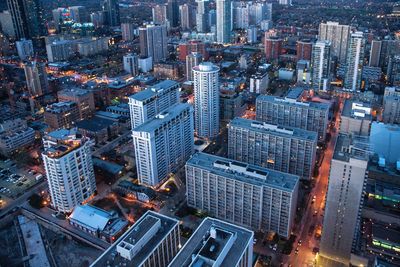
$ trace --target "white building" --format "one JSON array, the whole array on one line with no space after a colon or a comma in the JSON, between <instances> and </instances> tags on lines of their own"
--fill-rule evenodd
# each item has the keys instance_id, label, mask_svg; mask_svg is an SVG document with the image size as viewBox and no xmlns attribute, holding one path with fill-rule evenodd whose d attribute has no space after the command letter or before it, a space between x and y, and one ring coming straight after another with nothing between
<instances>
[{"instance_id":1,"label":"white building","mask_svg":"<svg viewBox=\"0 0 400 267\"><path fill-rule=\"evenodd\" d=\"M207 217L202 222L168 267L212 266L229 267L251 267L253 262L253 247L254 233L247 229L213 218Z\"/></svg>"},{"instance_id":2,"label":"white building","mask_svg":"<svg viewBox=\"0 0 400 267\"><path fill-rule=\"evenodd\" d=\"M344 81L344 87L353 91L361 90L361 81L362 71L364 56L365 43L365 39L362 32L356 32L351 35L348 50L346 63L347 69Z\"/></svg>"},{"instance_id":3,"label":"white building","mask_svg":"<svg viewBox=\"0 0 400 267\"><path fill-rule=\"evenodd\" d=\"M371 125L372 120L372 116L371 112L372 110L371 105L359 101L345 100L341 116L340 129L340 133L348 134L352 134L365 136L369 136Z\"/></svg>"},{"instance_id":4,"label":"white building","mask_svg":"<svg viewBox=\"0 0 400 267\"><path fill-rule=\"evenodd\" d=\"M144 73L146 73L152 70L153 68L153 62L152 57L140 57L138 60L139 70Z\"/></svg>"},{"instance_id":5,"label":"white building","mask_svg":"<svg viewBox=\"0 0 400 267\"><path fill-rule=\"evenodd\" d=\"M269 75L267 71L263 72L258 72L250 76L250 86L249 90L251 93L262 94L266 94L267 90L269 86Z\"/></svg>"},{"instance_id":6,"label":"white building","mask_svg":"<svg viewBox=\"0 0 400 267\"><path fill-rule=\"evenodd\" d=\"M173 105L179 102L179 92L180 88L179 83L171 80L164 80L148 88L129 97L129 102L131 122L132 130L137 127L153 118L158 114L164 111Z\"/></svg>"},{"instance_id":7,"label":"white building","mask_svg":"<svg viewBox=\"0 0 400 267\"><path fill-rule=\"evenodd\" d=\"M186 56L186 70L185 74L187 82L188 81L192 81L194 80L193 73L193 67L198 66L202 61L202 54L195 52L193 52Z\"/></svg>"},{"instance_id":8,"label":"white building","mask_svg":"<svg viewBox=\"0 0 400 267\"><path fill-rule=\"evenodd\" d=\"M321 23L319 26L319 33L318 40L325 41L331 41L331 55L338 58L339 62L345 63L348 46L349 41L351 32L351 27L348 25L341 25L337 22L328 21L327 23Z\"/></svg>"},{"instance_id":9,"label":"white building","mask_svg":"<svg viewBox=\"0 0 400 267\"><path fill-rule=\"evenodd\" d=\"M21 39L20 41L16 41L16 45L18 56L19 56L21 60L26 60L33 57L34 55L34 51L33 47L32 40Z\"/></svg>"},{"instance_id":10,"label":"white building","mask_svg":"<svg viewBox=\"0 0 400 267\"><path fill-rule=\"evenodd\" d=\"M125 71L129 73L134 77L138 75L139 73L139 67L138 56L135 54L130 53L132 54L123 55L123 66Z\"/></svg>"},{"instance_id":11,"label":"white building","mask_svg":"<svg viewBox=\"0 0 400 267\"><path fill-rule=\"evenodd\" d=\"M109 248L89 266L93 267L116 266L149 267L167 267L178 252L181 245L180 240L179 221L173 218L168 217L152 211L148 211L131 227Z\"/></svg>"},{"instance_id":12,"label":"white building","mask_svg":"<svg viewBox=\"0 0 400 267\"><path fill-rule=\"evenodd\" d=\"M329 77L330 71L330 60L331 54L330 56L331 41L317 41L313 46L312 51L312 55L311 64L312 68L311 70L312 82L312 86L314 90L326 90L328 86Z\"/></svg>"},{"instance_id":13,"label":"white building","mask_svg":"<svg viewBox=\"0 0 400 267\"><path fill-rule=\"evenodd\" d=\"M96 185L92 160L91 153L91 140L83 136L74 129L68 130L62 129L51 132L43 138L44 149L42 156L46 173L49 190L52 206L59 211L64 212L70 212L78 205L89 199L94 193L96 189Z\"/></svg>"},{"instance_id":14,"label":"white building","mask_svg":"<svg viewBox=\"0 0 400 267\"><path fill-rule=\"evenodd\" d=\"M273 231L285 238L290 237L296 211L299 177L294 175L284 173L205 153L195 153L186 164L186 189L188 206L205 211L213 217L259 231Z\"/></svg>"},{"instance_id":15,"label":"white building","mask_svg":"<svg viewBox=\"0 0 400 267\"><path fill-rule=\"evenodd\" d=\"M383 101L383 120L385 123L396 124L400 124L400 87L386 87L385 90Z\"/></svg>"},{"instance_id":16,"label":"white building","mask_svg":"<svg viewBox=\"0 0 400 267\"><path fill-rule=\"evenodd\" d=\"M292 5L292 0L279 0L279 4L282 5Z\"/></svg>"},{"instance_id":17,"label":"white building","mask_svg":"<svg viewBox=\"0 0 400 267\"><path fill-rule=\"evenodd\" d=\"M230 0L216 0L216 24L217 42L223 44L230 43L231 39L232 23L231 15L232 11L231 2Z\"/></svg>"},{"instance_id":18,"label":"white building","mask_svg":"<svg viewBox=\"0 0 400 267\"><path fill-rule=\"evenodd\" d=\"M208 20L209 13L208 15L209 10L208 5L209 5L209 1L207 0L196 0L197 4L196 17L196 28L197 32L208 32L209 30L209 18Z\"/></svg>"},{"instance_id":19,"label":"white building","mask_svg":"<svg viewBox=\"0 0 400 267\"><path fill-rule=\"evenodd\" d=\"M343 266L349 266L354 238L359 231L359 218L361 209L366 173L368 162L368 146L363 140L353 139L346 135L339 135L337 140L335 149L331 164L323 225L322 237L320 245L320 258L321 263L317 266L338 266L328 263L333 261L343 264ZM322 200L316 199L317 204Z\"/></svg>"},{"instance_id":20,"label":"white building","mask_svg":"<svg viewBox=\"0 0 400 267\"><path fill-rule=\"evenodd\" d=\"M195 128L197 136L208 139L217 137L219 131L219 120L220 116L219 111L219 67L216 66L209 62L204 62L193 68L194 82L194 94L195 124Z\"/></svg>"},{"instance_id":21,"label":"white building","mask_svg":"<svg viewBox=\"0 0 400 267\"><path fill-rule=\"evenodd\" d=\"M148 186L156 187L168 178L170 173L177 171L189 158L194 153L193 120L193 107L189 104L175 104L162 112L152 119L133 129L132 133L135 150L135 157L139 183Z\"/></svg>"},{"instance_id":22,"label":"white building","mask_svg":"<svg viewBox=\"0 0 400 267\"><path fill-rule=\"evenodd\" d=\"M153 23L155 24L162 25L166 23L167 21L167 8L165 4L161 4L163 5L157 5L152 8L152 13Z\"/></svg>"}]
</instances>

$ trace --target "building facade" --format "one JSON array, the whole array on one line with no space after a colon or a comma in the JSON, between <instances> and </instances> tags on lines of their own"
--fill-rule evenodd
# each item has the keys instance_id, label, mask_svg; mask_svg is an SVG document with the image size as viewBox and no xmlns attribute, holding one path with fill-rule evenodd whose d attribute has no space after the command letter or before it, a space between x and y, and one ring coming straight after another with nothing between
<instances>
[{"instance_id":1,"label":"building facade","mask_svg":"<svg viewBox=\"0 0 400 267\"><path fill-rule=\"evenodd\" d=\"M347 69L344 81L344 87L353 91L356 91L362 89L361 79L363 66L365 43L365 39L362 32L354 32L351 36L349 43L346 63Z\"/></svg>"},{"instance_id":2,"label":"building facade","mask_svg":"<svg viewBox=\"0 0 400 267\"><path fill-rule=\"evenodd\" d=\"M61 129L50 133L43 138L44 150L42 154L51 199L51 203L54 208L59 211L69 213L78 205L83 203L93 196L96 190L96 184L91 153L91 146L90 139L83 136L74 129L69 130Z\"/></svg>"},{"instance_id":3,"label":"building facade","mask_svg":"<svg viewBox=\"0 0 400 267\"><path fill-rule=\"evenodd\" d=\"M139 69L138 56L135 54L128 54L123 56L123 66L125 71L131 74L132 77L134 77L138 75L139 73Z\"/></svg>"},{"instance_id":4,"label":"building facade","mask_svg":"<svg viewBox=\"0 0 400 267\"><path fill-rule=\"evenodd\" d=\"M65 89L61 91L58 92L58 98L59 102L67 102L69 101L74 102L77 104L79 112L79 117L81 120L86 119L92 117L92 116L95 111L94 97L92 92L83 89L77 88L71 88L69 89Z\"/></svg>"},{"instance_id":5,"label":"building facade","mask_svg":"<svg viewBox=\"0 0 400 267\"><path fill-rule=\"evenodd\" d=\"M217 12L216 21L217 42L223 44L230 43L231 39L232 24L231 13L232 6L231 5L231 1L229 0L216 0L216 14Z\"/></svg>"},{"instance_id":6,"label":"building facade","mask_svg":"<svg viewBox=\"0 0 400 267\"><path fill-rule=\"evenodd\" d=\"M277 97L265 95L262 95L256 98L256 120L268 123L299 128L310 131L314 131L318 133L318 140L323 141L325 138L328 121L329 110L330 106L324 103L308 102L301 102L295 99Z\"/></svg>"},{"instance_id":7,"label":"building facade","mask_svg":"<svg viewBox=\"0 0 400 267\"><path fill-rule=\"evenodd\" d=\"M157 63L167 58L168 53L167 48L167 29L165 25L148 25L139 28L139 32L140 50L142 57L151 57L153 62Z\"/></svg>"},{"instance_id":8,"label":"building facade","mask_svg":"<svg viewBox=\"0 0 400 267\"><path fill-rule=\"evenodd\" d=\"M189 158L194 153L193 120L193 107L189 104L175 104L148 121L133 129L132 133L135 150L135 154L138 177L140 184L156 187L168 178L170 173L177 171Z\"/></svg>"},{"instance_id":9,"label":"building facade","mask_svg":"<svg viewBox=\"0 0 400 267\"><path fill-rule=\"evenodd\" d=\"M289 238L293 224L296 207L299 177L244 163L204 153L195 153L186 164L186 178L187 200L188 206L205 211L212 216L236 224L259 231L273 231L285 238Z\"/></svg>"},{"instance_id":10,"label":"building facade","mask_svg":"<svg viewBox=\"0 0 400 267\"><path fill-rule=\"evenodd\" d=\"M228 157L232 159L263 167L300 176L302 179L310 180L313 174L316 156L317 139L317 133L296 128L279 126L241 118L235 118L229 123L228 130Z\"/></svg>"},{"instance_id":11,"label":"building facade","mask_svg":"<svg viewBox=\"0 0 400 267\"><path fill-rule=\"evenodd\" d=\"M45 108L44 117L44 121L50 128L54 129L64 128L68 129L72 127L74 123L80 120L79 113L78 105L74 102L69 101L67 102L61 102L55 103L50 105Z\"/></svg>"},{"instance_id":12,"label":"building facade","mask_svg":"<svg viewBox=\"0 0 400 267\"><path fill-rule=\"evenodd\" d=\"M348 49L348 44L350 37L351 31L351 27L348 25L341 25L337 22L328 21L328 22L319 24L319 33L318 40L325 41L331 41L331 55L338 58L339 62L344 63L346 62L346 57Z\"/></svg>"},{"instance_id":13,"label":"building facade","mask_svg":"<svg viewBox=\"0 0 400 267\"><path fill-rule=\"evenodd\" d=\"M46 69L44 63L35 62L32 62L24 64L24 69L27 87L29 94L34 97L43 95L49 92L49 86Z\"/></svg>"},{"instance_id":14,"label":"building facade","mask_svg":"<svg viewBox=\"0 0 400 267\"><path fill-rule=\"evenodd\" d=\"M330 72L331 56L330 52L331 50L331 45L330 41L317 41L314 45L312 49L311 73L312 85L314 90L327 90L328 88Z\"/></svg>"},{"instance_id":15,"label":"building facade","mask_svg":"<svg viewBox=\"0 0 400 267\"><path fill-rule=\"evenodd\" d=\"M165 80L148 88L129 97L129 102L131 122L132 130L137 127L144 123L153 118L158 114L164 111L173 105L179 102L179 90L180 88L179 83L171 80Z\"/></svg>"},{"instance_id":16,"label":"building facade","mask_svg":"<svg viewBox=\"0 0 400 267\"><path fill-rule=\"evenodd\" d=\"M203 138L210 139L215 138L219 132L219 121L220 117L219 110L219 67L216 66L209 62L204 62L193 68L194 84L194 100L195 130L198 136Z\"/></svg>"}]
</instances>

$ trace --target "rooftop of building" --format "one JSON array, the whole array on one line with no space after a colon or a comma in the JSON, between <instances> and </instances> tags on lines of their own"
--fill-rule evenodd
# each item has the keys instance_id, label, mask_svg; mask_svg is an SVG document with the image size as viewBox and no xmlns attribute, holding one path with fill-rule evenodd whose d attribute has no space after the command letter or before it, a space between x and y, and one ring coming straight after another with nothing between
<instances>
[{"instance_id":1,"label":"rooftop of building","mask_svg":"<svg viewBox=\"0 0 400 267\"><path fill-rule=\"evenodd\" d=\"M285 191L290 192L294 191L299 181L299 176L281 172L270 169L233 160L205 153L196 153L185 163L188 165L195 166L210 171L211 173L247 183L253 184L259 186L266 186L271 187Z\"/></svg>"},{"instance_id":2,"label":"rooftop of building","mask_svg":"<svg viewBox=\"0 0 400 267\"><path fill-rule=\"evenodd\" d=\"M178 227L179 221L152 211L148 211L108 249L98 258L92 263L91 267L98 266L140 266L143 262L171 231L176 227ZM135 254L130 260L122 256L117 250L120 248L128 250L136 249L135 245L140 246ZM156 229L154 233L148 236L150 230Z\"/></svg>"},{"instance_id":3,"label":"rooftop of building","mask_svg":"<svg viewBox=\"0 0 400 267\"><path fill-rule=\"evenodd\" d=\"M217 72L221 69L219 67L210 62L202 62L197 66L193 67L193 71L204 72Z\"/></svg>"},{"instance_id":4,"label":"rooftop of building","mask_svg":"<svg viewBox=\"0 0 400 267\"><path fill-rule=\"evenodd\" d=\"M121 103L121 104L110 106L107 107L107 111L114 112L112 111L123 112L129 112L129 105L125 103Z\"/></svg>"},{"instance_id":5,"label":"rooftop of building","mask_svg":"<svg viewBox=\"0 0 400 267\"><path fill-rule=\"evenodd\" d=\"M257 97L256 101L265 101L270 102L281 103L287 105L291 105L302 106L306 108L310 108L328 111L330 106L330 105L326 103L312 102L305 102L297 101L296 99L292 99L285 97L278 97L270 95L261 95Z\"/></svg>"},{"instance_id":6,"label":"rooftop of building","mask_svg":"<svg viewBox=\"0 0 400 267\"><path fill-rule=\"evenodd\" d=\"M159 128L166 123L168 123L171 119L176 117L182 112L187 109L193 109L191 105L186 103L178 103L173 105L152 119L140 125L133 130L135 132L154 132L155 130Z\"/></svg>"},{"instance_id":7,"label":"rooftop of building","mask_svg":"<svg viewBox=\"0 0 400 267\"><path fill-rule=\"evenodd\" d=\"M86 226L92 229L97 229L101 231L104 229L109 221L114 215L113 213L109 212L91 205L79 205L74 208L72 213L69 217L69 219L76 222Z\"/></svg>"},{"instance_id":8,"label":"rooftop of building","mask_svg":"<svg viewBox=\"0 0 400 267\"><path fill-rule=\"evenodd\" d=\"M76 122L76 127L78 127L80 129L86 130L92 132L97 132L106 129L116 123L112 120L99 117L97 117L97 116L90 119L88 119Z\"/></svg>"},{"instance_id":9,"label":"rooftop of building","mask_svg":"<svg viewBox=\"0 0 400 267\"><path fill-rule=\"evenodd\" d=\"M62 101L60 102L54 103L46 107L46 112L57 114L64 112L73 108L77 108L77 104L75 102L69 101Z\"/></svg>"},{"instance_id":10,"label":"rooftop of building","mask_svg":"<svg viewBox=\"0 0 400 267\"><path fill-rule=\"evenodd\" d=\"M372 109L370 104L364 102L358 101L346 100L344 103L342 112L342 116L355 118L359 119L372 120L372 116L371 113Z\"/></svg>"},{"instance_id":11,"label":"rooftop of building","mask_svg":"<svg viewBox=\"0 0 400 267\"><path fill-rule=\"evenodd\" d=\"M90 94L91 93L87 90L79 88L68 88L63 90L62 90L58 92L58 96L78 97Z\"/></svg>"},{"instance_id":12,"label":"rooftop of building","mask_svg":"<svg viewBox=\"0 0 400 267\"><path fill-rule=\"evenodd\" d=\"M138 101L144 101L152 98L158 95L163 93L163 91L173 87L180 86L178 85L180 84L175 81L171 80L164 80L150 87L146 88L146 89L135 94L130 96L130 98L135 100Z\"/></svg>"},{"instance_id":13,"label":"rooftop of building","mask_svg":"<svg viewBox=\"0 0 400 267\"><path fill-rule=\"evenodd\" d=\"M208 217L203 220L203 221L174 259L169 266L172 267L184 267L193 266L212 267L217 259L221 267L227 267L236 266L249 246L253 246L253 239L254 233L251 231L241 227L216 219Z\"/></svg>"},{"instance_id":14,"label":"rooftop of building","mask_svg":"<svg viewBox=\"0 0 400 267\"><path fill-rule=\"evenodd\" d=\"M97 167L102 169L105 170L111 174L116 175L120 173L123 169L124 167L118 164L100 159L95 157L92 158L94 159L92 159L94 167Z\"/></svg>"},{"instance_id":15,"label":"rooftop of building","mask_svg":"<svg viewBox=\"0 0 400 267\"><path fill-rule=\"evenodd\" d=\"M284 137L290 138L294 138L312 141L317 142L318 138L318 134L312 131L308 131L303 129L286 126L281 126L273 124L264 123L259 121L246 119L237 117L230 122L230 126L240 127L252 130L261 133L267 133Z\"/></svg>"},{"instance_id":16,"label":"rooftop of building","mask_svg":"<svg viewBox=\"0 0 400 267\"><path fill-rule=\"evenodd\" d=\"M352 158L367 161L372 152L371 146L369 142L368 137L362 136L353 136L345 134L339 134L337 139L335 148L333 156L333 159L342 161L349 162L351 157Z\"/></svg>"},{"instance_id":17,"label":"rooftop of building","mask_svg":"<svg viewBox=\"0 0 400 267\"><path fill-rule=\"evenodd\" d=\"M52 143L46 145L43 154L51 158L59 158L63 156L80 147L84 143L89 139L84 137L78 132L76 128L71 129L61 129L53 131L49 133L43 137L44 141L48 141Z\"/></svg>"},{"instance_id":18,"label":"rooftop of building","mask_svg":"<svg viewBox=\"0 0 400 267\"><path fill-rule=\"evenodd\" d=\"M302 95L305 90L305 88L297 86L297 87L290 88L287 93L285 98L294 99L298 100Z\"/></svg>"},{"instance_id":19,"label":"rooftop of building","mask_svg":"<svg viewBox=\"0 0 400 267\"><path fill-rule=\"evenodd\" d=\"M390 124L386 124L378 122L372 122L371 126L370 137L370 142L373 149L374 153L378 154L380 157L384 157L387 163L392 163L396 162L400 160L400 125Z\"/></svg>"}]
</instances>

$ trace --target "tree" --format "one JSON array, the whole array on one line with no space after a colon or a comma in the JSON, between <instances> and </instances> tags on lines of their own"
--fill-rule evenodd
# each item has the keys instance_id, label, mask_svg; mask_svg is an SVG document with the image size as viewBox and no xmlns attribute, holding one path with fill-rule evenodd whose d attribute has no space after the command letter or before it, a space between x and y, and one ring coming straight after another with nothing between
<instances>
[{"instance_id":1,"label":"tree","mask_svg":"<svg viewBox=\"0 0 400 267\"><path fill-rule=\"evenodd\" d=\"M33 208L40 209L44 207L43 201L44 201L43 197L42 197L39 195L35 193L36 194L32 194L32 195L29 199L29 203Z\"/></svg>"}]
</instances>

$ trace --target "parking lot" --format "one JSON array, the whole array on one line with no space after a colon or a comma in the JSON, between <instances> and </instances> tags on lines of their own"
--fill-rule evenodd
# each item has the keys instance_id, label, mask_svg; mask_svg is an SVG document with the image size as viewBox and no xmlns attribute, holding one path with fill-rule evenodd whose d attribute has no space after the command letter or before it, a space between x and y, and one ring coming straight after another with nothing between
<instances>
[{"instance_id":1,"label":"parking lot","mask_svg":"<svg viewBox=\"0 0 400 267\"><path fill-rule=\"evenodd\" d=\"M5 161L0 161L0 196L9 197L7 198L15 199L23 194L27 190L36 184L44 179L43 175L33 170L27 169L20 169L16 167L15 163L9 160Z\"/></svg>"}]
</instances>

